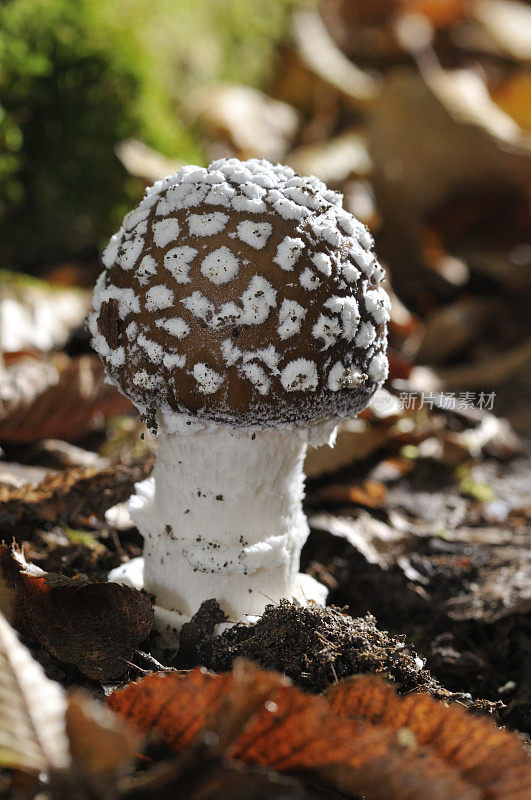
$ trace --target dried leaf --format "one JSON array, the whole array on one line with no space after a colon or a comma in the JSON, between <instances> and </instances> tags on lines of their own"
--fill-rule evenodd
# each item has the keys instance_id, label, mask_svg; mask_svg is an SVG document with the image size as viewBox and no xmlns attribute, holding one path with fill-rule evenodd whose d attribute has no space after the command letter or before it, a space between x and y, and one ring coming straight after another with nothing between
<instances>
[{"instance_id":1,"label":"dried leaf","mask_svg":"<svg viewBox=\"0 0 531 800\"><path fill-rule=\"evenodd\" d=\"M340 505L356 504L370 508L382 508L385 504L386 488L381 482L370 480L366 480L359 484L330 484L319 489L314 495L325 503L336 503Z\"/></svg>"},{"instance_id":2,"label":"dried leaf","mask_svg":"<svg viewBox=\"0 0 531 800\"><path fill-rule=\"evenodd\" d=\"M74 527L93 515L103 520L106 511L113 506L128 499L132 494L135 483L147 477L153 464L153 456L147 456L127 466L118 464L103 470L76 468L66 469L61 473L48 475L37 487L27 484L19 488L0 487L0 528L5 536L17 533L25 526L33 526L47 522L65 521Z\"/></svg>"},{"instance_id":3,"label":"dried leaf","mask_svg":"<svg viewBox=\"0 0 531 800\"><path fill-rule=\"evenodd\" d=\"M299 690L291 688L275 692L268 705L257 714L239 739L231 753L233 758L271 766L280 771L316 773L323 781L350 796L361 794L383 800L449 800L458 797L462 800L475 800L481 795L463 780L457 771L435 757L428 751L416 747L395 732L360 720L348 720L349 724L342 724L340 718L332 712L325 698L306 695Z\"/></svg>"},{"instance_id":4,"label":"dried leaf","mask_svg":"<svg viewBox=\"0 0 531 800\"><path fill-rule=\"evenodd\" d=\"M373 76L355 66L339 49L330 35L320 15L313 10L301 8L294 13L293 20L293 33L298 49L305 64L321 79L331 86L342 95L357 105L366 103L375 99L379 89L379 81Z\"/></svg>"},{"instance_id":5,"label":"dried leaf","mask_svg":"<svg viewBox=\"0 0 531 800\"><path fill-rule=\"evenodd\" d=\"M466 0L399 0L405 11L412 13L417 13L425 15L435 27L443 29L448 28L466 17Z\"/></svg>"},{"instance_id":6,"label":"dried leaf","mask_svg":"<svg viewBox=\"0 0 531 800\"><path fill-rule=\"evenodd\" d=\"M372 425L364 419L354 419L342 423L338 430L335 444L333 448L326 445L316 448L309 448L306 457L304 470L307 478L314 478L325 474L334 472L356 461L361 461L369 457L371 453L388 442L390 435L386 426L378 427Z\"/></svg>"},{"instance_id":7,"label":"dried leaf","mask_svg":"<svg viewBox=\"0 0 531 800\"><path fill-rule=\"evenodd\" d=\"M216 712L234 682L233 676L229 673L214 676L200 668L185 675L177 673L154 673L135 683L130 684L124 689L113 692L106 700L107 706L128 721L145 735L162 742L177 753L193 742L205 725L210 715Z\"/></svg>"},{"instance_id":8,"label":"dried leaf","mask_svg":"<svg viewBox=\"0 0 531 800\"><path fill-rule=\"evenodd\" d=\"M117 679L126 672L132 651L148 636L153 624L153 609L147 597L136 589L113 583L91 583L84 577L70 578L52 573L46 573L32 565L28 565L20 554L3 544L0 548L0 575L11 589L15 589L14 616L15 624L37 640L58 660L73 664L87 677L104 682Z\"/></svg>"},{"instance_id":9,"label":"dried leaf","mask_svg":"<svg viewBox=\"0 0 531 800\"><path fill-rule=\"evenodd\" d=\"M429 712L436 706L440 724L434 726L426 718L425 695L399 699L380 679L366 678L363 683L367 694L380 700L379 711L384 703L393 710L389 721L380 721L373 710L366 714L362 707L354 717L336 709L337 696L329 698L308 695L295 688L272 683L271 692L259 695L265 701L252 716L227 754L234 759L272 767L278 770L313 775L350 796L362 793L368 797L393 800L478 800L482 798L524 800L530 773L525 754L515 736L499 731L489 722L481 721L481 741L477 735L477 720L454 706L448 708L430 701ZM197 669L186 675L155 674L112 694L107 700L108 705L145 732L156 733L168 747L177 752L212 725L207 711L212 703L218 712L214 729L223 740L222 706L230 718L232 705L237 703L239 710L234 719L246 708L256 709L256 682L263 680L255 669L242 680L238 674L212 675ZM433 735L419 742L409 723L408 711L415 699L418 704L418 716L414 724L422 731L427 725ZM468 730L474 738L474 747L466 746ZM355 682L348 682L341 691L354 691Z\"/></svg>"},{"instance_id":10,"label":"dried leaf","mask_svg":"<svg viewBox=\"0 0 531 800\"><path fill-rule=\"evenodd\" d=\"M115 779L135 758L141 740L131 727L124 725L120 718L112 714L103 706L83 690L73 690L68 692L65 720L72 759L77 769L89 775Z\"/></svg>"},{"instance_id":11,"label":"dried leaf","mask_svg":"<svg viewBox=\"0 0 531 800\"><path fill-rule=\"evenodd\" d=\"M393 285L403 300L417 304L420 294L427 286L425 271L427 267L421 246L423 221L428 215L461 192L465 173L468 185L482 187L483 194L506 191L525 196L528 165L527 140L515 121L490 99L486 88L479 78L468 71L445 72L437 68L422 75L403 68L390 71L368 122L369 144L374 161L374 188L383 223L380 239L380 253L393 267Z\"/></svg>"},{"instance_id":12,"label":"dried leaf","mask_svg":"<svg viewBox=\"0 0 531 800\"><path fill-rule=\"evenodd\" d=\"M485 28L496 43L507 53L517 60L526 62L531 58L531 10L526 3L513 0L476 0L471 5L471 12L475 17Z\"/></svg>"},{"instance_id":13,"label":"dried leaf","mask_svg":"<svg viewBox=\"0 0 531 800\"><path fill-rule=\"evenodd\" d=\"M71 358L62 352L47 356L39 354L18 353L6 355L6 368L0 375L0 441L11 443L26 443L45 438L56 438L66 440L78 440L87 435L103 417L127 412L132 409L131 403L112 386L104 382L104 367L97 356L87 355Z\"/></svg>"},{"instance_id":14,"label":"dried leaf","mask_svg":"<svg viewBox=\"0 0 531 800\"><path fill-rule=\"evenodd\" d=\"M315 175L328 184L338 184L353 175L360 176L366 176L370 173L372 166L365 139L358 129L344 131L336 137L323 142L298 147L290 153L286 162L297 172L304 175Z\"/></svg>"},{"instance_id":15,"label":"dried leaf","mask_svg":"<svg viewBox=\"0 0 531 800\"><path fill-rule=\"evenodd\" d=\"M243 660L237 660L233 670L233 684L226 693L221 692L222 699L214 713L211 708L206 725L216 733L217 743L209 749L211 755L223 756L229 747L237 740L244 729L249 719L262 708L269 697L278 690L290 686L290 681L276 672L262 670L250 662Z\"/></svg>"},{"instance_id":16,"label":"dried leaf","mask_svg":"<svg viewBox=\"0 0 531 800\"><path fill-rule=\"evenodd\" d=\"M203 86L191 93L185 100L184 107L192 123L197 123L206 130L213 148L222 147L225 152L228 146L238 158L245 159L255 157L263 157L275 162L283 159L297 132L299 125L299 116L296 110L285 102L273 99L257 89L251 87L225 84Z\"/></svg>"},{"instance_id":17,"label":"dried leaf","mask_svg":"<svg viewBox=\"0 0 531 800\"><path fill-rule=\"evenodd\" d=\"M89 309L90 301L89 293L80 289L58 287L32 277L0 269L0 352L10 352L33 348L44 351L62 347L76 327L82 324Z\"/></svg>"},{"instance_id":18,"label":"dried leaf","mask_svg":"<svg viewBox=\"0 0 531 800\"><path fill-rule=\"evenodd\" d=\"M38 772L50 766L59 769L65 767L69 760L69 754L64 722L66 703L61 688L47 678L39 664L33 660L27 649L22 645L4 617L0 615L0 767Z\"/></svg>"},{"instance_id":19,"label":"dried leaf","mask_svg":"<svg viewBox=\"0 0 531 800\"><path fill-rule=\"evenodd\" d=\"M496 729L490 720L480 717L472 716L457 704L447 707L435 701L427 695L417 694L399 698L390 686L362 675L329 688L326 694L333 711L339 715L363 719L396 731L405 730L411 733L418 747L428 747L440 758L457 769L466 780L481 789L489 798L508 797L524 797L526 788L531 789L531 763L517 737L503 730Z\"/></svg>"},{"instance_id":20,"label":"dried leaf","mask_svg":"<svg viewBox=\"0 0 531 800\"><path fill-rule=\"evenodd\" d=\"M129 174L144 181L148 185L176 172L186 163L179 160L170 160L137 139L128 139L116 145L115 150L117 156Z\"/></svg>"}]
</instances>

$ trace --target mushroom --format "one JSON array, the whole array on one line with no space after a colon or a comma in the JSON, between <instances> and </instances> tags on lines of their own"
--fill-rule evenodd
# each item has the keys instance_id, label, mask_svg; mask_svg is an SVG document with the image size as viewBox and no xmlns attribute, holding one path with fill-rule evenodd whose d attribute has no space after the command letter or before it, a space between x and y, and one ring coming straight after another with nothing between
<instances>
[{"instance_id":1,"label":"mushroom","mask_svg":"<svg viewBox=\"0 0 531 800\"><path fill-rule=\"evenodd\" d=\"M373 240L366 228L342 207L342 197L314 177L297 176L291 168L256 159L243 162L232 158L216 160L208 167L187 166L148 189L142 202L128 215L102 255L105 268L97 281L89 323L94 347L103 359L110 381L128 396L158 432L159 446L153 477L138 485L130 502L131 514L145 540L144 556L116 569L109 577L141 586L154 595L159 619L178 628L207 598L216 598L232 621L260 614L267 603L289 597L325 603L326 589L316 581L298 573L301 549L309 532L302 506L304 487L303 462L307 446L332 441L338 421L361 411L387 376L386 337L390 301L379 284L385 274L372 252Z\"/></svg>"}]
</instances>

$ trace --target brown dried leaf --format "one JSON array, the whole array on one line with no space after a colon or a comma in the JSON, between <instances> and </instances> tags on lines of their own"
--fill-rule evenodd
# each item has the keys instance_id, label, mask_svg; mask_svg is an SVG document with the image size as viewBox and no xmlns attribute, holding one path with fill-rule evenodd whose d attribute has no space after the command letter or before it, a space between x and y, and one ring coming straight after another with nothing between
<instances>
[{"instance_id":1,"label":"brown dried leaf","mask_svg":"<svg viewBox=\"0 0 531 800\"><path fill-rule=\"evenodd\" d=\"M117 156L129 174L144 181L148 186L163 178L178 171L186 162L179 160L171 160L151 148L141 141L134 139L128 139L116 145L115 150Z\"/></svg>"},{"instance_id":2,"label":"brown dried leaf","mask_svg":"<svg viewBox=\"0 0 531 800\"><path fill-rule=\"evenodd\" d=\"M526 3L515 0L476 0L471 5L471 13L485 28L494 41L508 54L516 60L525 62L531 60L531 10Z\"/></svg>"},{"instance_id":3,"label":"brown dried leaf","mask_svg":"<svg viewBox=\"0 0 531 800\"><path fill-rule=\"evenodd\" d=\"M524 797L526 788L531 789L531 764L517 737L504 730L496 729L489 719L472 716L457 704L447 707L435 701L428 695L418 694L398 698L390 685L361 675L329 688L326 695L332 709L338 715L356 719L361 718L373 724L397 731L403 730L410 731L417 747L427 747L440 758L458 770L466 781L480 788L488 798L509 797Z\"/></svg>"},{"instance_id":4,"label":"brown dried leaf","mask_svg":"<svg viewBox=\"0 0 531 800\"><path fill-rule=\"evenodd\" d=\"M251 718L228 752L230 758L272 767L280 771L310 774L350 796L362 793L368 797L383 800L437 800L524 799L530 772L525 755L516 737L498 730L489 722L481 721L481 737L479 742L477 720L454 706L449 708L432 702L426 708L424 695L401 699L379 679L364 678L363 685L380 710L384 704L393 710L386 724L361 709L355 718L337 710L338 694L329 698L308 695L295 688L274 682L264 682L261 671L215 675L197 669L186 675L155 674L112 694L107 700L108 705L143 731L155 734L171 749L178 752L205 730L213 728L224 742L234 735L223 737L223 721L227 716L233 720ZM417 701L419 718L414 723L421 731L426 725L433 735L419 742L409 723L408 709L413 705ZM431 713L433 704L437 709L439 724L435 727L425 718L426 709ZM359 696L355 691L356 682L340 684L341 691ZM474 738L474 747L466 747L468 729ZM255 714L257 699L266 700ZM265 688L264 692L256 692L257 683ZM440 744L437 738L438 728L442 730Z\"/></svg>"},{"instance_id":5,"label":"brown dried leaf","mask_svg":"<svg viewBox=\"0 0 531 800\"><path fill-rule=\"evenodd\" d=\"M136 589L113 583L91 583L83 576L71 578L52 573L46 573L33 565L29 565L17 551L2 544L0 548L0 576L14 593L14 624L37 640L58 660L73 664L87 677L104 682L117 679L126 671L131 653L150 633L153 623L153 609L147 597Z\"/></svg>"},{"instance_id":6,"label":"brown dried leaf","mask_svg":"<svg viewBox=\"0 0 531 800\"><path fill-rule=\"evenodd\" d=\"M0 270L0 352L6 353L33 348L44 351L60 348L65 344L73 330L82 324L90 306L90 292L76 288L68 288L64 286L55 286L45 281L29 276Z\"/></svg>"},{"instance_id":7,"label":"brown dried leaf","mask_svg":"<svg viewBox=\"0 0 531 800\"><path fill-rule=\"evenodd\" d=\"M328 184L338 184L353 175L360 176L366 176L370 174L372 166L365 139L358 129L347 130L337 136L326 141L298 147L290 153L286 161L296 172L305 175L315 175Z\"/></svg>"},{"instance_id":8,"label":"brown dried leaf","mask_svg":"<svg viewBox=\"0 0 531 800\"><path fill-rule=\"evenodd\" d=\"M335 787L349 796L363 794L370 798L398 800L449 800L458 797L462 800L474 800L481 795L463 780L457 771L448 767L428 752L411 746L410 740L405 742L393 731L358 720L348 720L349 724L342 724L341 719L331 711L324 698L308 696L296 689L284 689L274 694L268 708L264 708L253 720L237 742L231 754L233 758L271 766L282 772L314 772L326 783Z\"/></svg>"},{"instance_id":9,"label":"brown dried leaf","mask_svg":"<svg viewBox=\"0 0 531 800\"><path fill-rule=\"evenodd\" d=\"M355 504L371 508L380 508L385 505L386 489L385 485L377 481L370 480L366 480L359 484L330 484L323 487L314 494L318 499L327 503L336 503L342 505Z\"/></svg>"},{"instance_id":10,"label":"brown dried leaf","mask_svg":"<svg viewBox=\"0 0 531 800\"><path fill-rule=\"evenodd\" d=\"M78 769L90 775L111 778L117 776L134 760L140 744L140 737L118 717L110 712L83 690L77 689L68 692L65 720L72 760Z\"/></svg>"},{"instance_id":11,"label":"brown dried leaf","mask_svg":"<svg viewBox=\"0 0 531 800\"><path fill-rule=\"evenodd\" d=\"M379 88L379 81L372 75L358 68L342 53L330 35L319 13L308 8L301 8L295 12L293 19L293 35L303 62L322 80L333 88L350 101L357 105L372 102L377 95Z\"/></svg>"},{"instance_id":12,"label":"brown dried leaf","mask_svg":"<svg viewBox=\"0 0 531 800\"><path fill-rule=\"evenodd\" d=\"M227 145L238 158L245 159L255 157L263 157L275 162L283 159L297 132L299 125L299 114L293 107L284 102L273 99L257 89L246 86L226 84L207 85L194 91L185 99L184 108L192 123L198 123L207 133L211 142L211 147L227 149Z\"/></svg>"},{"instance_id":13,"label":"brown dried leaf","mask_svg":"<svg viewBox=\"0 0 531 800\"><path fill-rule=\"evenodd\" d=\"M66 521L74 527L93 515L103 520L106 510L129 498L133 492L134 484L148 476L153 463L153 456L147 456L127 466L118 464L103 470L91 468L76 468L66 469L60 473L48 475L37 487L27 484L19 488L0 487L0 527L4 536L13 535L24 526L32 526L46 522Z\"/></svg>"},{"instance_id":14,"label":"brown dried leaf","mask_svg":"<svg viewBox=\"0 0 531 800\"><path fill-rule=\"evenodd\" d=\"M369 143L375 166L374 185L378 206L384 221L381 233L380 252L393 266L393 284L403 300L418 302L420 288L426 284L424 271L427 267L421 247L423 219L461 192L465 173L468 185L481 187L485 195L491 192L497 196L506 191L525 196L528 165L528 140L513 119L491 100L479 77L466 70L449 72L434 68L420 76L411 69L397 68L389 73L368 122Z\"/></svg>"},{"instance_id":15,"label":"brown dried leaf","mask_svg":"<svg viewBox=\"0 0 531 800\"><path fill-rule=\"evenodd\" d=\"M45 438L56 438L66 440L78 440L87 435L103 417L127 412L132 409L131 403L112 386L104 382L103 366L98 356L88 355L70 358L62 352L49 355L22 353L11 353L6 356L6 367L0 378L0 441L12 443L26 443Z\"/></svg>"},{"instance_id":16,"label":"brown dried leaf","mask_svg":"<svg viewBox=\"0 0 531 800\"><path fill-rule=\"evenodd\" d=\"M69 756L64 724L65 702L61 688L46 677L41 667L32 658L26 647L18 640L17 635L0 613L0 767L38 772L50 766L61 768L68 764Z\"/></svg>"},{"instance_id":17,"label":"brown dried leaf","mask_svg":"<svg viewBox=\"0 0 531 800\"><path fill-rule=\"evenodd\" d=\"M224 698L233 686L234 679L231 673L213 675L198 667L188 674L170 673L155 673L147 676L139 682L129 684L125 689L113 692L106 700L107 706L128 721L145 735L157 740L161 740L173 751L178 752L193 742L205 725L209 715L215 713Z\"/></svg>"},{"instance_id":18,"label":"brown dried leaf","mask_svg":"<svg viewBox=\"0 0 531 800\"><path fill-rule=\"evenodd\" d=\"M495 88L491 93L494 101L524 129L531 131L531 73L527 70L521 70L508 77L503 83Z\"/></svg>"},{"instance_id":19,"label":"brown dried leaf","mask_svg":"<svg viewBox=\"0 0 531 800\"><path fill-rule=\"evenodd\" d=\"M361 461L368 458L370 454L388 442L390 435L387 427L372 426L364 419L353 419L345 422L339 427L334 448L324 445L318 448L310 448L306 455L304 471L307 477L312 478L336 471L356 461Z\"/></svg>"}]
</instances>

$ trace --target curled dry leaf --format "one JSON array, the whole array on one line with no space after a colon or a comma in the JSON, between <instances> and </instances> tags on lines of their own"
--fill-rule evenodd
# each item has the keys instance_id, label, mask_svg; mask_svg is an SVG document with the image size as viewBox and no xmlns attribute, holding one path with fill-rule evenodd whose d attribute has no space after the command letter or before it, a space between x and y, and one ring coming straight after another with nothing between
<instances>
[{"instance_id":1,"label":"curled dry leaf","mask_svg":"<svg viewBox=\"0 0 531 800\"><path fill-rule=\"evenodd\" d=\"M0 487L0 528L4 536L19 534L23 526L33 526L47 522L67 522L74 527L93 515L103 520L108 509L115 505L128 499L133 492L134 484L148 476L153 463L153 457L149 455L134 462L129 466L117 464L102 470L91 468L76 468L66 469L60 473L48 475L35 487L29 483L19 488Z\"/></svg>"},{"instance_id":2,"label":"curled dry leaf","mask_svg":"<svg viewBox=\"0 0 531 800\"><path fill-rule=\"evenodd\" d=\"M0 375L0 441L11 443L26 443L48 438L56 438L64 440L79 440L88 434L103 417L127 412L132 408L131 403L112 386L104 382L104 371L100 359L93 355L84 355L70 359L65 353L57 353L47 356L22 352L7 354L5 370Z\"/></svg>"},{"instance_id":3,"label":"curled dry leaf","mask_svg":"<svg viewBox=\"0 0 531 800\"><path fill-rule=\"evenodd\" d=\"M478 721L455 706L437 706L432 700L426 708L424 694L400 699L379 679L366 677L361 685L363 691L356 692L356 679L340 686L343 693L357 697L370 693L378 712L385 704L392 710L383 722L374 711L366 714L361 701L356 716L337 710L338 694L327 697L308 695L295 688L271 680L269 694L256 691L256 685L267 686L259 669L247 671L242 680L238 673L213 675L197 668L188 674L154 674L111 695L106 702L110 707L145 733L150 733L177 753L206 730L215 731L220 741L234 740L227 752L230 758L271 767L281 772L305 773L351 796L362 793L368 797L383 800L437 800L524 799L531 773L525 754L516 737L497 731L491 722L481 721L481 737L477 735ZM250 719L244 727L228 736L223 733L224 718L234 718ZM435 727L426 716L434 705L440 721ZM432 731L431 737L417 738L415 729ZM414 706L416 717L410 728L408 712ZM468 731L474 736L474 747L468 746ZM256 712L257 695L265 700ZM239 714L230 716L235 703ZM252 713L241 713L246 706Z\"/></svg>"},{"instance_id":4,"label":"curled dry leaf","mask_svg":"<svg viewBox=\"0 0 531 800\"><path fill-rule=\"evenodd\" d=\"M132 652L150 633L153 623L153 609L147 597L136 589L113 583L91 583L84 577L70 578L52 573L46 573L34 566L27 564L21 554L3 544L0 548L0 575L14 594L14 622L16 626L37 640L57 659L74 665L87 677L104 682L114 680L123 675Z\"/></svg>"},{"instance_id":5,"label":"curled dry leaf","mask_svg":"<svg viewBox=\"0 0 531 800\"><path fill-rule=\"evenodd\" d=\"M61 687L46 677L40 665L33 660L28 650L19 642L17 635L0 613L0 767L38 772L51 766L59 770L68 764L69 756L64 720L66 703Z\"/></svg>"},{"instance_id":6,"label":"curled dry leaf","mask_svg":"<svg viewBox=\"0 0 531 800\"><path fill-rule=\"evenodd\" d=\"M374 100L379 90L379 81L372 75L356 67L340 50L329 33L319 13L310 9L301 8L293 14L293 34L301 57L306 65L320 78L355 105L364 104Z\"/></svg>"}]
</instances>

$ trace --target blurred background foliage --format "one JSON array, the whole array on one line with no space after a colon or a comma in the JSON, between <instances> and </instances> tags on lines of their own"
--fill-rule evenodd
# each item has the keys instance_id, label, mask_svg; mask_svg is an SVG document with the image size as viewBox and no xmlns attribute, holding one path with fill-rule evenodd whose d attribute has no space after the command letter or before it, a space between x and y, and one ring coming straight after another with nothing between
<instances>
[{"instance_id":1,"label":"blurred background foliage","mask_svg":"<svg viewBox=\"0 0 531 800\"><path fill-rule=\"evenodd\" d=\"M95 250L119 225L122 215L143 191L143 184L128 175L115 154L115 143L134 135L161 153L187 161L204 162L203 150L191 131L180 120L178 110L182 96L196 85L217 79L256 84L271 71L275 44L287 32L289 0L262 0L250 9L247 0L140 0L3 0L0 8L0 257L5 267L27 267Z\"/></svg>"}]
</instances>

